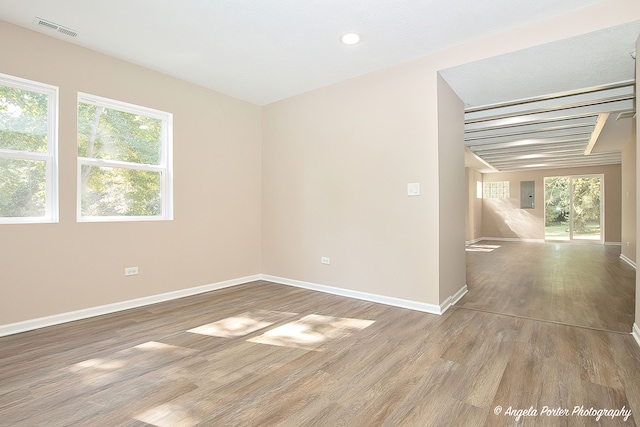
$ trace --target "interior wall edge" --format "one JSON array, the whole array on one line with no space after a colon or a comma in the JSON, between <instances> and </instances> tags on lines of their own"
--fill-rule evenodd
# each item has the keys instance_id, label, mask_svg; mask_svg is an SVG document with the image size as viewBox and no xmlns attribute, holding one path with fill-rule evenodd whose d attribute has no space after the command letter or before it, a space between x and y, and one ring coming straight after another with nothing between
<instances>
[{"instance_id":1,"label":"interior wall edge","mask_svg":"<svg viewBox=\"0 0 640 427\"><path fill-rule=\"evenodd\" d=\"M460 288L460 289L450 296L440 305L441 309L441 313L439 314L444 314L448 309L456 304L463 296L467 294L468 290L468 285L466 284Z\"/></svg>"},{"instance_id":2,"label":"interior wall edge","mask_svg":"<svg viewBox=\"0 0 640 427\"><path fill-rule=\"evenodd\" d=\"M639 347L640 345L640 328L637 323L634 323L633 328L632 335L638 345Z\"/></svg>"}]
</instances>

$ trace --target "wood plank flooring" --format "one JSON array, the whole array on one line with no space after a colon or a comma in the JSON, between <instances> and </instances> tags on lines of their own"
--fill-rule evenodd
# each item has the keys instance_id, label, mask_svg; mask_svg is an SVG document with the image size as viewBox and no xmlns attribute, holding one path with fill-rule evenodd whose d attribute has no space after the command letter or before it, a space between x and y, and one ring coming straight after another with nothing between
<instances>
[{"instance_id":1,"label":"wood plank flooring","mask_svg":"<svg viewBox=\"0 0 640 427\"><path fill-rule=\"evenodd\" d=\"M0 338L0 425L5 426L398 426L635 426L640 416L640 348L628 333L605 332L455 307L439 316L260 281L173 301ZM542 415L517 418L504 413L532 407L540 411L544 408L623 409L633 411L626 421L621 417L571 416L553 417Z\"/></svg>"},{"instance_id":2,"label":"wood plank flooring","mask_svg":"<svg viewBox=\"0 0 640 427\"><path fill-rule=\"evenodd\" d=\"M467 276L468 294L456 304L461 307L558 322L567 324L621 332L631 332L634 321L635 299L635 270L619 258L621 247L589 244L502 242L484 241L467 247Z\"/></svg>"}]
</instances>

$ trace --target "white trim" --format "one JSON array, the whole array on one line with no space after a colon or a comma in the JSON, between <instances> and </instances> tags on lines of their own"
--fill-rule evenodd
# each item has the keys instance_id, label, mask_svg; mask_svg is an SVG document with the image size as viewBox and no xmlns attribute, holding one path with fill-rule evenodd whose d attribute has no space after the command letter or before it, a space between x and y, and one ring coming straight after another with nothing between
<instances>
[{"instance_id":1,"label":"white trim","mask_svg":"<svg viewBox=\"0 0 640 427\"><path fill-rule=\"evenodd\" d=\"M434 314L441 315L448 309L459 301L468 291L466 284L454 294L450 296L440 305L436 305L364 292L345 289L263 274L258 274L236 279L154 295L146 297L48 316L4 325L0 325L0 337L83 319L145 306L208 292L260 280L341 296Z\"/></svg>"},{"instance_id":2,"label":"white trim","mask_svg":"<svg viewBox=\"0 0 640 427\"><path fill-rule=\"evenodd\" d=\"M434 314L443 314L441 306L386 296L364 292L351 290L318 284L263 274L261 276L262 280L311 290L368 301L398 307Z\"/></svg>"},{"instance_id":3,"label":"white trim","mask_svg":"<svg viewBox=\"0 0 640 427\"><path fill-rule=\"evenodd\" d=\"M166 119L167 112L139 105L103 97L81 92L77 92L77 101L80 103L88 104L99 107L104 107L136 115L140 114L148 116L155 119L162 120Z\"/></svg>"},{"instance_id":4,"label":"white trim","mask_svg":"<svg viewBox=\"0 0 640 427\"><path fill-rule=\"evenodd\" d=\"M241 278L164 293L136 299L109 304L85 309L48 316L5 325L0 325L0 337L68 322L145 306L212 291L234 286L262 279L260 275L254 275Z\"/></svg>"},{"instance_id":5,"label":"white trim","mask_svg":"<svg viewBox=\"0 0 640 427\"><path fill-rule=\"evenodd\" d=\"M640 328L637 323L634 323L632 331L632 333L631 333L638 345L640 346Z\"/></svg>"},{"instance_id":6,"label":"white trim","mask_svg":"<svg viewBox=\"0 0 640 427\"><path fill-rule=\"evenodd\" d=\"M528 242L539 243L543 243L546 241L543 239L537 239L517 238L513 238L493 237L483 237L479 240L501 241L514 242Z\"/></svg>"},{"instance_id":7,"label":"white trim","mask_svg":"<svg viewBox=\"0 0 640 427\"><path fill-rule=\"evenodd\" d=\"M1 150L0 158L6 158L31 161L41 161L45 163L45 214L40 217L0 217L0 224L41 223L59 223L58 148L59 140L58 131L59 87L22 78L0 73L0 85L41 94L47 96L47 126L46 130L47 140L47 150L46 154L34 152L11 150Z\"/></svg>"},{"instance_id":8,"label":"white trim","mask_svg":"<svg viewBox=\"0 0 640 427\"><path fill-rule=\"evenodd\" d=\"M442 314L452 306L456 304L469 290L466 284L457 291L457 292L447 298L440 306L440 313L437 314Z\"/></svg>"},{"instance_id":9,"label":"white trim","mask_svg":"<svg viewBox=\"0 0 640 427\"><path fill-rule=\"evenodd\" d=\"M636 269L636 263L632 260L626 256L622 254L620 254L620 258L628 264L635 269Z\"/></svg>"},{"instance_id":10,"label":"white trim","mask_svg":"<svg viewBox=\"0 0 640 427\"><path fill-rule=\"evenodd\" d=\"M77 156L77 181L76 218L77 222L102 222L168 220L173 220L173 117L172 113L89 94L77 92L77 108L82 104L92 105L109 109L152 118L161 122L160 155L159 164L155 165L114 160L107 160ZM82 196L83 192L81 180L82 166L118 169L124 169L151 172L160 174L160 190L161 214L154 216L91 216L82 214Z\"/></svg>"},{"instance_id":11,"label":"white trim","mask_svg":"<svg viewBox=\"0 0 640 427\"><path fill-rule=\"evenodd\" d=\"M469 245L477 243L483 240L483 239L481 236L480 238L472 239L474 240L465 241L465 245Z\"/></svg>"},{"instance_id":12,"label":"white trim","mask_svg":"<svg viewBox=\"0 0 640 427\"><path fill-rule=\"evenodd\" d=\"M604 245L607 246L622 246L621 242L604 242Z\"/></svg>"}]
</instances>

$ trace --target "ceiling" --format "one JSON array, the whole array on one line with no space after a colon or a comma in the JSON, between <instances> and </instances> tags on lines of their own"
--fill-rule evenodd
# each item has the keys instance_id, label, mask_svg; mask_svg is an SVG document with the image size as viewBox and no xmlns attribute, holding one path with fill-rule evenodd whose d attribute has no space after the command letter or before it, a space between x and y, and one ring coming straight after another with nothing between
<instances>
[{"instance_id":1,"label":"ceiling","mask_svg":"<svg viewBox=\"0 0 640 427\"><path fill-rule=\"evenodd\" d=\"M635 111L634 94L635 61L632 56L640 30L640 20L630 23L532 48L455 67L440 72L465 103L465 144L467 148L467 166L484 172L529 170L616 164L621 163L620 151L635 135L635 121L632 113L620 117L618 113Z\"/></svg>"},{"instance_id":2,"label":"ceiling","mask_svg":"<svg viewBox=\"0 0 640 427\"><path fill-rule=\"evenodd\" d=\"M321 87L402 63L478 38L563 14L598 3L604 0L484 0L393 0L274 0L268 1L234 0L109 0L0 0L0 19L36 31L177 77L258 105L264 105ZM620 141L636 133L629 121L615 121L613 111L601 132L600 137L587 161L583 153L598 123L597 99L589 101L593 104L589 113L568 111L571 98L558 97L554 103L538 104L531 102L552 94L577 93L585 89L632 81L634 77L634 62L630 56L640 31L640 21L440 71L466 105L465 143L475 168L485 171L502 171L541 167L560 167L566 165L620 163ZM361 43L351 46L340 44L339 35L354 30L362 35ZM69 31L60 32L38 24L36 17L58 25ZM542 110L563 111L552 118L550 113L544 120L529 116ZM504 105L521 105L514 112L490 108ZM526 126L504 125L504 119L527 122ZM626 102L614 105L625 110L633 109ZM529 146L523 143L524 139L539 141ZM564 128L560 141L558 125ZM569 136L569 128L578 133Z\"/></svg>"},{"instance_id":3,"label":"ceiling","mask_svg":"<svg viewBox=\"0 0 640 427\"><path fill-rule=\"evenodd\" d=\"M0 19L177 77L258 105L263 105L324 86L412 60L474 39L556 16L599 3L604 0L446 0L271 0L267 1L243 0L0 0ZM35 16L75 31L78 37L71 37L34 24ZM360 32L363 41L354 47L339 43L340 35L350 31Z\"/></svg>"}]
</instances>

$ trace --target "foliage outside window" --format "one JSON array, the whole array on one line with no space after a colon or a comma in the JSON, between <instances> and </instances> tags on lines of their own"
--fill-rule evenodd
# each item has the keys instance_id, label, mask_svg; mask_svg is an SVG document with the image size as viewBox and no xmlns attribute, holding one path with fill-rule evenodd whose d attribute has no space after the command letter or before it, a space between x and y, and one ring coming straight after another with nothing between
<instances>
[{"instance_id":1,"label":"foliage outside window","mask_svg":"<svg viewBox=\"0 0 640 427\"><path fill-rule=\"evenodd\" d=\"M0 223L19 223L58 222L57 194L57 160L56 156L57 128L57 87L2 74L0 74Z\"/></svg>"},{"instance_id":2,"label":"foliage outside window","mask_svg":"<svg viewBox=\"0 0 640 427\"><path fill-rule=\"evenodd\" d=\"M510 197L509 188L509 181L498 181L494 182L484 182L484 199L507 199Z\"/></svg>"},{"instance_id":3,"label":"foliage outside window","mask_svg":"<svg viewBox=\"0 0 640 427\"><path fill-rule=\"evenodd\" d=\"M136 220L172 219L172 176L171 172L172 114L86 94L78 94L78 219L82 221L111 221Z\"/></svg>"},{"instance_id":4,"label":"foliage outside window","mask_svg":"<svg viewBox=\"0 0 640 427\"><path fill-rule=\"evenodd\" d=\"M551 227L558 226L569 227L571 207L573 206L573 232L578 233L590 233L594 227L600 227L601 205L601 179L590 177L552 177L545 179L545 227Z\"/></svg>"}]
</instances>

